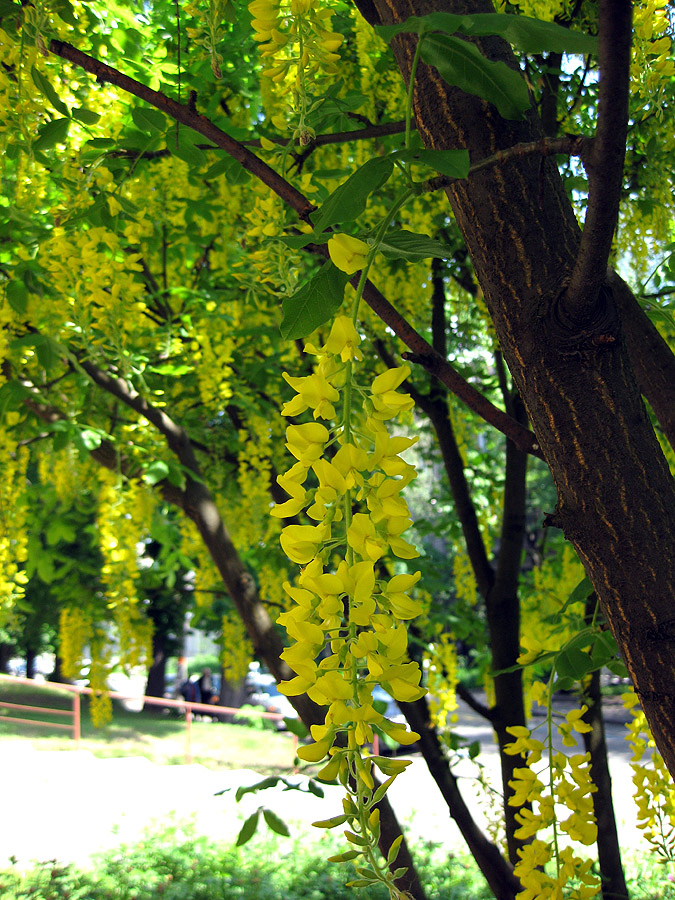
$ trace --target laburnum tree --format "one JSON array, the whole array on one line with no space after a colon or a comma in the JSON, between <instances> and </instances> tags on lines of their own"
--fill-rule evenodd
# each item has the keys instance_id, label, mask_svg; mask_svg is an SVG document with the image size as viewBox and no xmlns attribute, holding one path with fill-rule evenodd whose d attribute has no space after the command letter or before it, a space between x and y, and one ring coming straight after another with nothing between
<instances>
[{"instance_id":1,"label":"laburnum tree","mask_svg":"<svg viewBox=\"0 0 675 900\"><path fill-rule=\"evenodd\" d=\"M7 622L31 605L24 584L40 568L33 505L42 485L64 507L79 495L95 500L101 577L60 612L66 675L89 644L95 688L119 655L129 664L151 655L142 548L163 535L152 577L169 588L189 570L196 602L206 608L225 592L231 611L222 621L231 677L245 671L248 644L282 684L315 739L299 755L345 786L344 811L319 825L345 828L357 885L384 882L392 897L426 896L385 790L407 762L368 755L375 731L400 744L416 742L479 867L497 898L627 896L612 809L601 713L600 668L628 672L658 748L651 776L639 762L641 713L636 706L632 729L641 821L662 856L671 846L652 824L673 807L667 771L675 771L672 629L675 397L672 214L672 11L666 2L522 0L495 8L483 0L340 2L305 0L208 0L174 4L0 0L3 217L0 227L0 440L3 466L0 607ZM500 753L502 810L490 836L472 818L452 769L456 758L475 754L452 729L456 694L493 725ZM553 691L578 685L584 702L557 726L565 748L581 733L586 753L562 753L551 746ZM411 730L387 720L371 697L379 683L401 704ZM459 647L484 681L485 700L457 681ZM527 727L532 702L547 707L548 738L542 740ZM597 844L600 878L580 848Z\"/></svg>"}]
</instances>

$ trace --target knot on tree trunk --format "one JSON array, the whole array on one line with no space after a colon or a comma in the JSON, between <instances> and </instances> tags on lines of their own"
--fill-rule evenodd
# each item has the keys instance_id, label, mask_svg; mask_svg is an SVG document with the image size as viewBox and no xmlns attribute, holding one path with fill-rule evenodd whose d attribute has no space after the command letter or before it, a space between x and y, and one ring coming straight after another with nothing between
<instances>
[{"instance_id":1,"label":"knot on tree trunk","mask_svg":"<svg viewBox=\"0 0 675 900\"><path fill-rule=\"evenodd\" d=\"M592 358L601 350L610 348L617 343L620 327L620 321L611 286L606 283L602 283L594 301L588 303L582 317L575 313L571 313L570 309L577 310L577 304L569 302L569 284L567 278L562 288L548 306L544 313L547 341L557 352L565 356L576 356Z\"/></svg>"}]
</instances>

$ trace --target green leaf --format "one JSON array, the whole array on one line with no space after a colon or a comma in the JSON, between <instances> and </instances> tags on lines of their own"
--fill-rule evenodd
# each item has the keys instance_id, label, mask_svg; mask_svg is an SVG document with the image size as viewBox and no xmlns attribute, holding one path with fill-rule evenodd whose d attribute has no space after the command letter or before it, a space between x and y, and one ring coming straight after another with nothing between
<instances>
[{"instance_id":1,"label":"green leaf","mask_svg":"<svg viewBox=\"0 0 675 900\"><path fill-rule=\"evenodd\" d=\"M340 814L324 820L318 820L312 823L313 827L330 829L338 827L346 822L349 817L345 814Z\"/></svg>"},{"instance_id":2,"label":"green leaf","mask_svg":"<svg viewBox=\"0 0 675 900\"><path fill-rule=\"evenodd\" d=\"M97 112L85 107L80 107L72 109L72 114L74 118L86 125L92 125L97 123L101 117Z\"/></svg>"},{"instance_id":3,"label":"green leaf","mask_svg":"<svg viewBox=\"0 0 675 900\"><path fill-rule=\"evenodd\" d=\"M116 146L116 141L111 138L92 138L85 142L84 146L89 149L109 149Z\"/></svg>"},{"instance_id":4,"label":"green leaf","mask_svg":"<svg viewBox=\"0 0 675 900\"><path fill-rule=\"evenodd\" d=\"M176 133L174 129L169 129L166 136L167 147L171 153L173 155L187 163L192 168L200 168L207 163L206 152L196 145L204 141L203 137L190 129L186 127L180 127L178 135L178 141L176 141Z\"/></svg>"},{"instance_id":5,"label":"green leaf","mask_svg":"<svg viewBox=\"0 0 675 900\"><path fill-rule=\"evenodd\" d=\"M291 249L301 249L308 245L313 243L318 244L324 244L328 242L333 235L331 233L319 234L315 231L307 234L297 235L283 236L272 238L272 240L279 240Z\"/></svg>"},{"instance_id":6,"label":"green leaf","mask_svg":"<svg viewBox=\"0 0 675 900\"><path fill-rule=\"evenodd\" d=\"M51 584L54 580L55 570L52 557L43 551L38 558L36 567L39 578L46 584Z\"/></svg>"},{"instance_id":7,"label":"green leaf","mask_svg":"<svg viewBox=\"0 0 675 900\"><path fill-rule=\"evenodd\" d=\"M460 15L442 12L435 12L423 17L410 17L406 22L391 26L377 26L375 30L386 42L401 32L423 34L439 32L449 35L457 33L473 36L499 35L524 53L531 54L547 51L576 54L598 53L598 38L571 30L563 26L520 15L495 13Z\"/></svg>"},{"instance_id":8,"label":"green leaf","mask_svg":"<svg viewBox=\"0 0 675 900\"><path fill-rule=\"evenodd\" d=\"M384 796L386 792L391 785L394 781L397 775L393 775L388 778L378 787L373 795L373 803L378 803Z\"/></svg>"},{"instance_id":9,"label":"green leaf","mask_svg":"<svg viewBox=\"0 0 675 900\"><path fill-rule=\"evenodd\" d=\"M310 281L292 295L282 300L283 318L280 328L282 337L288 341L307 336L333 316L343 302L345 288L350 276L335 267L332 262L327 261Z\"/></svg>"},{"instance_id":10,"label":"green leaf","mask_svg":"<svg viewBox=\"0 0 675 900\"><path fill-rule=\"evenodd\" d=\"M64 22L76 27L80 24L75 16L73 8L69 0L56 0L53 5L54 10Z\"/></svg>"},{"instance_id":11,"label":"green leaf","mask_svg":"<svg viewBox=\"0 0 675 900\"><path fill-rule=\"evenodd\" d=\"M155 485L168 477L169 471L169 466L164 460L156 460L147 467L143 473L143 480L150 485Z\"/></svg>"},{"instance_id":12,"label":"green leaf","mask_svg":"<svg viewBox=\"0 0 675 900\"><path fill-rule=\"evenodd\" d=\"M308 791L320 798L324 798L325 794L323 789L314 779L310 778L308 781L307 786Z\"/></svg>"},{"instance_id":13,"label":"green leaf","mask_svg":"<svg viewBox=\"0 0 675 900\"><path fill-rule=\"evenodd\" d=\"M236 846L241 846L248 842L254 835L257 829L260 813L260 807L256 812L251 815L244 823L240 831L236 841Z\"/></svg>"},{"instance_id":14,"label":"green leaf","mask_svg":"<svg viewBox=\"0 0 675 900\"><path fill-rule=\"evenodd\" d=\"M446 82L494 104L504 119L523 119L526 111L530 106L530 100L526 83L519 72L512 69L500 61L494 62L485 58L475 46L464 40L446 35L430 35L425 39L421 53L422 58L426 63L435 67Z\"/></svg>"},{"instance_id":15,"label":"green leaf","mask_svg":"<svg viewBox=\"0 0 675 900\"><path fill-rule=\"evenodd\" d=\"M286 837L290 836L290 832L285 822L273 811L267 808L263 808L263 813L265 821L270 829L276 833Z\"/></svg>"},{"instance_id":16,"label":"green leaf","mask_svg":"<svg viewBox=\"0 0 675 900\"><path fill-rule=\"evenodd\" d=\"M251 180L251 173L241 165L236 159L229 158L225 160L224 176L227 182L232 185L242 185Z\"/></svg>"},{"instance_id":17,"label":"green leaf","mask_svg":"<svg viewBox=\"0 0 675 900\"><path fill-rule=\"evenodd\" d=\"M439 173L455 178L465 179L469 174L470 163L469 152L465 150L451 150L443 151L419 149L397 151L391 156L402 161L422 164Z\"/></svg>"},{"instance_id":18,"label":"green leaf","mask_svg":"<svg viewBox=\"0 0 675 900\"><path fill-rule=\"evenodd\" d=\"M588 578L584 577L576 586L571 593L563 606L560 610L561 613L565 612L571 605L581 601L585 601L594 589L592 584Z\"/></svg>"},{"instance_id":19,"label":"green leaf","mask_svg":"<svg viewBox=\"0 0 675 900\"><path fill-rule=\"evenodd\" d=\"M28 291L24 282L15 278L6 285L6 294L7 300L12 309L20 316L24 315L26 311L28 303Z\"/></svg>"},{"instance_id":20,"label":"green leaf","mask_svg":"<svg viewBox=\"0 0 675 900\"><path fill-rule=\"evenodd\" d=\"M320 232L334 225L356 220L365 210L369 195L380 188L389 178L393 169L393 162L390 156L373 158L364 164L330 195L317 212L312 214L315 231Z\"/></svg>"},{"instance_id":21,"label":"green leaf","mask_svg":"<svg viewBox=\"0 0 675 900\"><path fill-rule=\"evenodd\" d=\"M416 261L427 258L437 258L444 259L451 258L453 252L452 248L423 234L419 234L402 229L389 229L379 247L379 251L388 259L403 259L409 261Z\"/></svg>"},{"instance_id":22,"label":"green leaf","mask_svg":"<svg viewBox=\"0 0 675 900\"><path fill-rule=\"evenodd\" d=\"M468 749L469 759L475 759L480 753L481 747L480 742L476 740L470 743Z\"/></svg>"},{"instance_id":23,"label":"green leaf","mask_svg":"<svg viewBox=\"0 0 675 900\"><path fill-rule=\"evenodd\" d=\"M256 793L259 791L268 789L277 785L280 779L278 776L270 776L254 784L241 786L237 789L235 797L237 802L239 802L243 796L249 793Z\"/></svg>"},{"instance_id":24,"label":"green leaf","mask_svg":"<svg viewBox=\"0 0 675 900\"><path fill-rule=\"evenodd\" d=\"M47 335L36 335L34 342L35 349L38 360L41 366L48 370L52 368L58 361L61 354L59 346L52 338Z\"/></svg>"},{"instance_id":25,"label":"green leaf","mask_svg":"<svg viewBox=\"0 0 675 900\"><path fill-rule=\"evenodd\" d=\"M556 671L562 677L569 677L576 681L580 680L587 674L595 668L590 658L589 654L576 648L572 647L561 652L556 659Z\"/></svg>"},{"instance_id":26,"label":"green leaf","mask_svg":"<svg viewBox=\"0 0 675 900\"><path fill-rule=\"evenodd\" d=\"M0 19L1 19L8 15L15 15L21 12L21 3L14 3L13 0L0 0Z\"/></svg>"},{"instance_id":27,"label":"green leaf","mask_svg":"<svg viewBox=\"0 0 675 900\"><path fill-rule=\"evenodd\" d=\"M67 118L58 118L45 123L38 128L39 136L33 145L34 150L39 151L44 151L66 141L71 119Z\"/></svg>"},{"instance_id":28,"label":"green leaf","mask_svg":"<svg viewBox=\"0 0 675 900\"><path fill-rule=\"evenodd\" d=\"M29 388L17 381L11 380L0 386L0 423L4 420L5 414L9 411L15 411L23 407L26 399L31 396Z\"/></svg>"},{"instance_id":29,"label":"green leaf","mask_svg":"<svg viewBox=\"0 0 675 900\"><path fill-rule=\"evenodd\" d=\"M302 739L308 736L308 730L302 721L298 718L284 717L284 721L287 731Z\"/></svg>"},{"instance_id":30,"label":"green leaf","mask_svg":"<svg viewBox=\"0 0 675 900\"><path fill-rule=\"evenodd\" d=\"M551 22L546 22L527 16L493 13L462 16L462 25L459 30L468 35L479 36L495 34L500 36L524 53L531 54L546 52L555 52L575 54L592 54L598 52L598 38L594 37Z\"/></svg>"},{"instance_id":31,"label":"green leaf","mask_svg":"<svg viewBox=\"0 0 675 900\"><path fill-rule=\"evenodd\" d=\"M134 107L131 111L131 115L134 123L139 130L148 134L163 132L167 128L166 118L160 111L153 108L141 107Z\"/></svg>"},{"instance_id":32,"label":"green leaf","mask_svg":"<svg viewBox=\"0 0 675 900\"><path fill-rule=\"evenodd\" d=\"M34 65L31 69L31 76L34 83L37 88L62 115L66 117L70 116L69 110L66 104L62 101L49 81Z\"/></svg>"},{"instance_id":33,"label":"green leaf","mask_svg":"<svg viewBox=\"0 0 675 900\"><path fill-rule=\"evenodd\" d=\"M609 670L615 675L620 678L629 678L628 671L624 663L618 659L607 661L606 665Z\"/></svg>"},{"instance_id":34,"label":"green leaf","mask_svg":"<svg viewBox=\"0 0 675 900\"><path fill-rule=\"evenodd\" d=\"M400 867L396 869L391 873L391 878L395 881L404 876L408 870L408 867Z\"/></svg>"}]
</instances>

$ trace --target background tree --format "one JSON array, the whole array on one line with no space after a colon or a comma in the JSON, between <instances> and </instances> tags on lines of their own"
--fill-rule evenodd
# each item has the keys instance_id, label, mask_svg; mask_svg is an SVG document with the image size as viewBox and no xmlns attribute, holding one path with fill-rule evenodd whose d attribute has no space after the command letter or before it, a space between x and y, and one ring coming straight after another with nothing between
<instances>
[{"instance_id":1,"label":"background tree","mask_svg":"<svg viewBox=\"0 0 675 900\"><path fill-rule=\"evenodd\" d=\"M398 214L365 290L360 328L378 351L367 356L373 372L396 364L401 338L416 369L405 386L419 410L409 427L429 435L419 460L446 473L447 487L426 486L447 516L417 520L432 552L451 543L454 585L436 588L412 653L451 651L458 637L482 656L489 689L487 705L463 693L496 727L502 754L504 799L508 801L514 767L507 728L525 723L519 639L520 594L526 594L525 636L540 628L545 565L563 544L549 540L540 573L523 586L521 567L528 523L562 526L582 558L667 752L669 712L657 679L672 676L662 624L667 598L672 483L630 373L634 370L661 437L672 435L672 354L623 283L601 286L622 185L626 196L618 246L636 284L647 277L644 260L652 243L669 237L671 198L655 175L648 186L662 213L645 227L640 167L621 182L627 95L629 9L600 4L600 96L592 57L560 67L562 50L587 53L596 48L575 34L543 31L515 41L533 92L528 96L516 59L501 38L473 37L485 56L505 63L488 97L480 78L455 86L443 61L451 34L428 36L415 81L414 108L420 136L433 158L407 134L408 158L399 156L408 77L418 36L404 30L392 40L404 81L393 71L388 49L357 14L337 5L331 25L303 3L277 17L276 6L227 22L217 4L175 12L160 6L73 9L64 2L52 7L3 6L4 176L10 199L3 234L4 306L4 490L21 494L27 455L19 444L48 432L54 465L76 472L96 495L106 600L79 623L112 619L131 651L144 611L136 547L149 533L158 498L186 512L181 552L198 561L196 592L224 586L258 653L278 679L289 677L275 620L289 569L277 544L278 525L268 517L270 502L287 500L275 477L286 468L279 408L289 392L278 371L309 374L314 360L305 340L316 326L320 344L348 279L329 262L316 274L331 226L367 237L396 202L394 172L414 164L417 179L441 172ZM480 833L466 809L438 735L446 724L420 700L405 707L432 772L496 896L512 898L520 886L511 869L521 847L512 806L505 802L509 861ZM629 143L637 161L650 141L663 147L670 88L664 6L640 6L630 102L651 114L633 122ZM14 507L4 553L6 603L22 591L11 566L28 556L20 510ZM547 11L566 24L596 30L596 6L560 4ZM397 22L428 9L421 5L361 9L368 22ZM666 262L652 307L664 337L672 337L672 322L662 304L672 279ZM563 556L552 568L565 576L568 594L555 600L561 609L582 572ZM643 653L654 641L665 646L663 665L647 672ZM559 500L554 513L540 462L542 455L553 472ZM258 77L256 40L268 42L272 20L279 25ZM398 827L384 804L381 846L389 847ZM525 472L528 454L539 485L527 512ZM307 724L323 718L307 697L294 699ZM491 12L490 5L449 3L451 13ZM651 632L642 629L644 596L654 597ZM306 28L308 61L291 53L301 29ZM581 238L572 202L588 207ZM412 869L404 886L420 898L424 893ZM450 196L454 219L433 190L444 187ZM597 638L577 677L597 661ZM581 135L555 139L558 127ZM281 341L278 329L280 295L284 306ZM350 172L355 180L331 195ZM521 396L537 435L529 432ZM575 598L583 621L584 592Z\"/></svg>"}]
</instances>

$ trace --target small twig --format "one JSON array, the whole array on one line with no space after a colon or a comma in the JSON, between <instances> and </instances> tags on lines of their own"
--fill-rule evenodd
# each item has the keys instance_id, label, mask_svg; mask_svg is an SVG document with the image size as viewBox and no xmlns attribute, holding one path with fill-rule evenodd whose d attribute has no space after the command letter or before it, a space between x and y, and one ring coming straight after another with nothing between
<instances>
[{"instance_id":1,"label":"small twig","mask_svg":"<svg viewBox=\"0 0 675 900\"><path fill-rule=\"evenodd\" d=\"M505 162L512 159L518 159L533 155L549 156L556 155L564 155L580 157L584 161L589 157L594 139L579 135L566 135L558 138L543 138L537 141L520 143L499 151L472 164L469 170L469 177L482 169ZM417 193L424 193L444 189L464 180L447 176L437 176L417 184Z\"/></svg>"}]
</instances>

